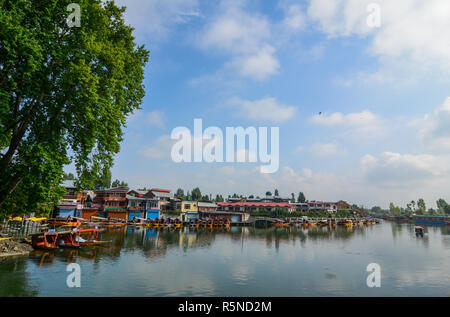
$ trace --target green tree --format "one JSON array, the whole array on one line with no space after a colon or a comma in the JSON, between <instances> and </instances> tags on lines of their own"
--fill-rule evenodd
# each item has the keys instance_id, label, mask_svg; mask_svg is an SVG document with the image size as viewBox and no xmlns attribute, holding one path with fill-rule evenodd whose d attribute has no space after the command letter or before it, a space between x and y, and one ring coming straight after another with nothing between
<instances>
[{"instance_id":1,"label":"green tree","mask_svg":"<svg viewBox=\"0 0 450 317\"><path fill-rule=\"evenodd\" d=\"M381 214L382 212L382 208L378 206L375 206L371 208L371 213L376 214Z\"/></svg>"},{"instance_id":2,"label":"green tree","mask_svg":"<svg viewBox=\"0 0 450 317\"><path fill-rule=\"evenodd\" d=\"M181 199L185 199L184 190L180 188L178 188L175 194L175 196L181 198Z\"/></svg>"},{"instance_id":3,"label":"green tree","mask_svg":"<svg viewBox=\"0 0 450 317\"><path fill-rule=\"evenodd\" d=\"M426 205L424 199L420 198L417 202L418 211L423 214L425 214L427 210L426 207Z\"/></svg>"},{"instance_id":4,"label":"green tree","mask_svg":"<svg viewBox=\"0 0 450 317\"><path fill-rule=\"evenodd\" d=\"M306 202L306 198L303 192L300 192L298 196L297 201L299 203L304 203Z\"/></svg>"},{"instance_id":5,"label":"green tree","mask_svg":"<svg viewBox=\"0 0 450 317\"><path fill-rule=\"evenodd\" d=\"M439 199L437 202L437 207L440 214L450 214L450 205L443 199Z\"/></svg>"},{"instance_id":6,"label":"green tree","mask_svg":"<svg viewBox=\"0 0 450 317\"><path fill-rule=\"evenodd\" d=\"M278 189L275 189L274 194L274 196L279 196L279 192Z\"/></svg>"},{"instance_id":7,"label":"green tree","mask_svg":"<svg viewBox=\"0 0 450 317\"><path fill-rule=\"evenodd\" d=\"M75 176L71 173L66 174L65 172L63 175L63 179L66 180L75 180Z\"/></svg>"},{"instance_id":8,"label":"green tree","mask_svg":"<svg viewBox=\"0 0 450 317\"><path fill-rule=\"evenodd\" d=\"M102 170L111 169L114 155L119 152L123 134L122 130L128 116L138 109L145 94L143 83L145 66L149 53L143 46L136 46L131 27L125 24L123 17L125 8L119 8L112 2L104 2L100 0L76 0L81 9L81 27L70 27L66 21L68 17L67 6L73 0L45 0L41 1L19 0L0 0L0 203L0 208L10 212L33 211L40 207L50 208L62 197L59 190L63 175L63 166L73 163L76 169L79 187L93 188Z\"/></svg>"},{"instance_id":9,"label":"green tree","mask_svg":"<svg viewBox=\"0 0 450 317\"><path fill-rule=\"evenodd\" d=\"M395 216L400 215L401 215L401 210L400 208L396 206L391 202L390 205L390 214Z\"/></svg>"},{"instance_id":10,"label":"green tree","mask_svg":"<svg viewBox=\"0 0 450 317\"><path fill-rule=\"evenodd\" d=\"M198 187L192 190L192 200L197 201L197 200L201 200L202 199L202 195L200 190Z\"/></svg>"},{"instance_id":11,"label":"green tree","mask_svg":"<svg viewBox=\"0 0 450 317\"><path fill-rule=\"evenodd\" d=\"M109 169L104 169L101 171L101 175L98 177L97 178L95 182L95 188L98 189L107 189L111 187L111 173Z\"/></svg>"},{"instance_id":12,"label":"green tree","mask_svg":"<svg viewBox=\"0 0 450 317\"><path fill-rule=\"evenodd\" d=\"M116 179L116 180L112 182L111 186L112 188L119 187L124 187L128 189L129 189L129 187L127 183L123 181L120 181Z\"/></svg>"}]
</instances>

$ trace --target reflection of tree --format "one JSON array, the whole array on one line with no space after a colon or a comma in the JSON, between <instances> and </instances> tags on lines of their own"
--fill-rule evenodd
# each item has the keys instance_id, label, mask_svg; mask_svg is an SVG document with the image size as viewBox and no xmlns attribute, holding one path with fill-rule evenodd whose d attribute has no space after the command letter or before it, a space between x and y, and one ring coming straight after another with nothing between
<instances>
[{"instance_id":1,"label":"reflection of tree","mask_svg":"<svg viewBox=\"0 0 450 317\"><path fill-rule=\"evenodd\" d=\"M392 235L395 241L398 235L400 236L402 232L403 226L402 224L392 223L391 224Z\"/></svg>"},{"instance_id":2,"label":"reflection of tree","mask_svg":"<svg viewBox=\"0 0 450 317\"><path fill-rule=\"evenodd\" d=\"M37 296L39 293L38 289L29 284L29 273L26 272L26 264L29 258L23 257L18 257L20 258L8 259L0 261L1 268L0 273L0 296L3 297L7 296L22 297L26 297Z\"/></svg>"}]
</instances>

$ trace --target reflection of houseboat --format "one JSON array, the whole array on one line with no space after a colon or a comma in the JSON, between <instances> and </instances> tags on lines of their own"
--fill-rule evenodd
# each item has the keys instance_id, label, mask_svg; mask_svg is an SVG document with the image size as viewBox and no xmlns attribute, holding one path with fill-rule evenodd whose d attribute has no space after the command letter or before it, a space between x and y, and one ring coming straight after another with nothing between
<instances>
[{"instance_id":1,"label":"reflection of houseboat","mask_svg":"<svg viewBox=\"0 0 450 317\"><path fill-rule=\"evenodd\" d=\"M425 215L416 215L412 217L414 219L416 224L435 225L450 225L450 217L446 216L442 216L438 215L439 216Z\"/></svg>"}]
</instances>

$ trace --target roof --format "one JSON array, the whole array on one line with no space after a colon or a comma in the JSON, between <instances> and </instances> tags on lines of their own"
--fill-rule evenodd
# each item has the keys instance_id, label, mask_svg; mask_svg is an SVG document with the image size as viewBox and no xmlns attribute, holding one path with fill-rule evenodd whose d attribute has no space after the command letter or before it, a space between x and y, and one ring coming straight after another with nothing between
<instances>
[{"instance_id":1,"label":"roof","mask_svg":"<svg viewBox=\"0 0 450 317\"><path fill-rule=\"evenodd\" d=\"M123 192L127 193L128 191L129 190L125 187L119 186L121 187L117 187L104 190L96 190L96 192Z\"/></svg>"},{"instance_id":2,"label":"roof","mask_svg":"<svg viewBox=\"0 0 450 317\"><path fill-rule=\"evenodd\" d=\"M234 203L228 202L221 203L223 202L220 202L216 204L219 206L252 206L271 207L294 207L293 205L286 203L274 203L254 202L238 202Z\"/></svg>"},{"instance_id":3,"label":"roof","mask_svg":"<svg viewBox=\"0 0 450 317\"><path fill-rule=\"evenodd\" d=\"M129 200L133 200L148 201L158 201L158 199L147 197L139 197L128 195L125 197Z\"/></svg>"},{"instance_id":4,"label":"roof","mask_svg":"<svg viewBox=\"0 0 450 317\"><path fill-rule=\"evenodd\" d=\"M156 197L165 197L169 198L171 197L170 190L169 192L165 192L153 191L152 189L151 194L154 195Z\"/></svg>"},{"instance_id":5,"label":"roof","mask_svg":"<svg viewBox=\"0 0 450 317\"><path fill-rule=\"evenodd\" d=\"M162 192L169 193L172 191L170 190L164 189L160 189L154 188L149 191L154 192Z\"/></svg>"},{"instance_id":6,"label":"roof","mask_svg":"<svg viewBox=\"0 0 450 317\"><path fill-rule=\"evenodd\" d=\"M218 206L217 204L209 202L198 202L198 207L204 207L213 208L217 208Z\"/></svg>"},{"instance_id":7,"label":"roof","mask_svg":"<svg viewBox=\"0 0 450 317\"><path fill-rule=\"evenodd\" d=\"M323 202L315 201L311 201L307 203L310 205L325 204L338 204L335 202Z\"/></svg>"},{"instance_id":8,"label":"roof","mask_svg":"<svg viewBox=\"0 0 450 317\"><path fill-rule=\"evenodd\" d=\"M148 193L150 191L146 190L131 190L127 193L135 192L139 194L140 195L144 195Z\"/></svg>"},{"instance_id":9,"label":"roof","mask_svg":"<svg viewBox=\"0 0 450 317\"><path fill-rule=\"evenodd\" d=\"M199 213L209 214L224 215L239 215L246 214L248 213L237 212L221 211L199 211Z\"/></svg>"}]
</instances>

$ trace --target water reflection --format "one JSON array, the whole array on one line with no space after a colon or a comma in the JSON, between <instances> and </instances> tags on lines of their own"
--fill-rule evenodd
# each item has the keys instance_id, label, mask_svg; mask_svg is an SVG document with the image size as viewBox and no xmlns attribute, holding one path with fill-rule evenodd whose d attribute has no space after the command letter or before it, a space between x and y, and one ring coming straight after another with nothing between
<instances>
[{"instance_id":1,"label":"water reflection","mask_svg":"<svg viewBox=\"0 0 450 317\"><path fill-rule=\"evenodd\" d=\"M443 278L446 260L450 259L450 227L427 227L424 237L415 237L414 225L391 223L365 227L319 227L307 228L299 227L279 228L233 227L229 229L156 229L134 227L111 229L101 233L100 239L111 241L110 245L100 247L76 249L60 249L50 252L34 252L29 256L0 262L0 295L23 296L74 296L102 296L119 295L118 290L129 296L232 296L327 296L344 295L391 296L400 292L418 295L435 293L450 283L449 278ZM372 262L381 263L384 273L383 289L376 291L365 288L366 266ZM84 278L82 290L71 290L65 285L66 265L73 262L81 264Z\"/></svg>"}]
</instances>

